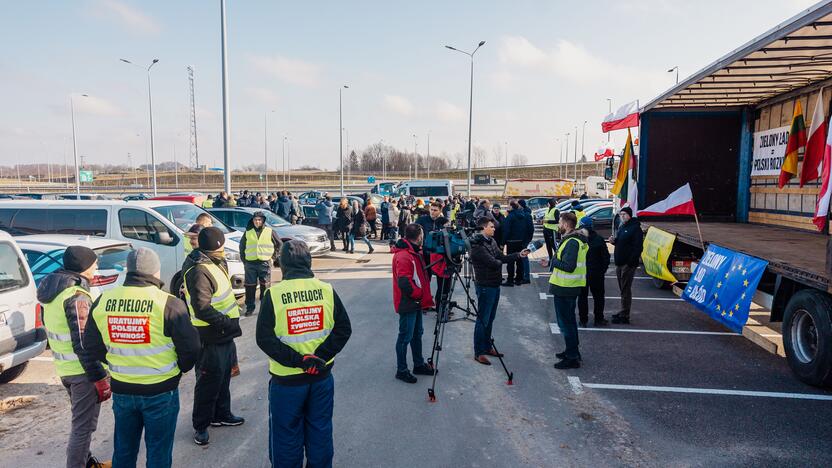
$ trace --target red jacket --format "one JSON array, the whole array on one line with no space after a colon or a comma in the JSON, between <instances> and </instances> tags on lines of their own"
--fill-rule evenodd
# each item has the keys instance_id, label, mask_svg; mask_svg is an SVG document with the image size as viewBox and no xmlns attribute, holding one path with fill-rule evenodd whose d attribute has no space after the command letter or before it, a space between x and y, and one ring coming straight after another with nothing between
<instances>
[{"instance_id":1,"label":"red jacket","mask_svg":"<svg viewBox=\"0 0 832 468\"><path fill-rule=\"evenodd\" d=\"M447 261L444 254L432 253L430 255L430 263L434 265L431 268L432 272L439 277L444 278L450 278L450 273L447 268Z\"/></svg>"},{"instance_id":2,"label":"red jacket","mask_svg":"<svg viewBox=\"0 0 832 468\"><path fill-rule=\"evenodd\" d=\"M392 249L394 254L392 262L393 280L393 300L396 313L418 311L430 308L434 306L430 285L425 269L425 265L421 253L417 252L411 243L404 239L399 239Z\"/></svg>"}]
</instances>

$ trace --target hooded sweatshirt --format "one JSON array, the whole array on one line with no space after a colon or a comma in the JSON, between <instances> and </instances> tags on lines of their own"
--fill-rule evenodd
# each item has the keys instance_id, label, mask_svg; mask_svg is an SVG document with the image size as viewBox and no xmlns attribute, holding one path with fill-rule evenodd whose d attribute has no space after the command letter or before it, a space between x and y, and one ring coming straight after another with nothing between
<instances>
[{"instance_id":1,"label":"hooded sweatshirt","mask_svg":"<svg viewBox=\"0 0 832 468\"><path fill-rule=\"evenodd\" d=\"M279 340L275 333L275 315L273 301L270 288L262 300L256 326L256 340L258 347L272 359L287 367L301 367L304 356ZM313 354L327 362L342 350L351 335L351 324L347 313L337 293L333 289L334 311L334 325L331 332ZM280 258L283 275L283 281L295 279L314 278L309 255L292 255L290 247L282 250ZM288 376L277 376L272 373L272 378L275 383L282 385L296 386L310 384L324 379L330 375L332 365L328 365L326 370L316 375L310 375L305 373Z\"/></svg>"},{"instance_id":2,"label":"hooded sweatshirt","mask_svg":"<svg viewBox=\"0 0 832 468\"><path fill-rule=\"evenodd\" d=\"M164 381L155 384L145 385L122 382L115 379L111 380L112 392L120 394L145 395L155 395L173 390L177 388L182 373L187 372L193 368L201 351L201 345L198 332L191 322L186 304L180 299L173 296L169 296L164 306L164 315L163 331L164 335L171 338L177 357L177 364L181 373ZM95 321L94 316L100 305L97 299L93 305L83 338L84 345L93 358L100 362L105 362L107 350ZM151 286L162 288L162 283L156 277L135 273L127 273L124 286L144 287Z\"/></svg>"},{"instance_id":3,"label":"hooded sweatshirt","mask_svg":"<svg viewBox=\"0 0 832 468\"><path fill-rule=\"evenodd\" d=\"M218 286L213 277L206 268L198 266L212 263L220 267L223 271L228 271L227 263L223 260L206 254L200 249L196 249L185 258L182 269L185 275L185 284L190 294L191 302L196 318L206 322L210 325L197 327L203 344L215 344L226 343L243 334L239 325L239 318L229 318L211 306L210 300Z\"/></svg>"},{"instance_id":4,"label":"hooded sweatshirt","mask_svg":"<svg viewBox=\"0 0 832 468\"><path fill-rule=\"evenodd\" d=\"M567 242L560 256L556 254L551 261L552 267L568 273L574 272L577 267L579 244L575 242ZM581 291L582 287L562 287L549 283L550 294L567 297L572 296L578 296ZM569 239L575 237L587 244L589 234L586 229L579 229L564 236L561 241L561 245Z\"/></svg>"},{"instance_id":5,"label":"hooded sweatshirt","mask_svg":"<svg viewBox=\"0 0 832 468\"><path fill-rule=\"evenodd\" d=\"M271 240L274 247L274 252L272 256L272 260L277 259L282 245L282 241L279 237L276 230L272 228L272 238ZM244 263L249 262L245 257L246 244L247 242L245 234L240 238L240 244L239 251L242 253L241 258ZM246 231L254 229L258 237L262 231L265 224L261 225L259 229L254 227L253 216L249 221L246 227ZM255 260L251 263L259 263L259 260Z\"/></svg>"},{"instance_id":6,"label":"hooded sweatshirt","mask_svg":"<svg viewBox=\"0 0 832 468\"><path fill-rule=\"evenodd\" d=\"M69 328L74 353L77 355L89 381L96 382L106 377L106 372L101 364L84 348L82 339L86 325L91 315L92 300L87 296L82 294L76 294L64 301L63 307ZM89 285L88 280L77 273L61 269L46 276L40 284L37 291L37 298L39 302L45 304L51 302L61 293L68 288L74 286L79 286L89 292Z\"/></svg>"}]
</instances>

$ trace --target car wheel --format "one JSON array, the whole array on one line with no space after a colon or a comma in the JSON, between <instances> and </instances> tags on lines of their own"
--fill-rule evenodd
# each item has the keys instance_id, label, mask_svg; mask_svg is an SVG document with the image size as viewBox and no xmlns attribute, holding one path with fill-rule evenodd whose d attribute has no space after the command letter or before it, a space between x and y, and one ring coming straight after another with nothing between
<instances>
[{"instance_id":1,"label":"car wheel","mask_svg":"<svg viewBox=\"0 0 832 468\"><path fill-rule=\"evenodd\" d=\"M25 370L29 362L25 362L0 373L0 384L6 383L10 382L21 375Z\"/></svg>"},{"instance_id":2,"label":"car wheel","mask_svg":"<svg viewBox=\"0 0 832 468\"><path fill-rule=\"evenodd\" d=\"M784 314L782 335L787 360L791 369L800 380L814 386L832 386L832 322L829 315L832 310L832 297L822 292L810 289L798 291L789 301Z\"/></svg>"}]
</instances>

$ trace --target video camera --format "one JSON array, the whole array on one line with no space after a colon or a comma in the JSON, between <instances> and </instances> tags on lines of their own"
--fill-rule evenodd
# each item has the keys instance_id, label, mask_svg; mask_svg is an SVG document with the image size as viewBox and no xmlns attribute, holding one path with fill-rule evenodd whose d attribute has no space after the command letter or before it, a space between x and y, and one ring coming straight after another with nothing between
<instances>
[{"instance_id":1,"label":"video camera","mask_svg":"<svg viewBox=\"0 0 832 468\"><path fill-rule=\"evenodd\" d=\"M441 254L450 259L457 259L471 250L470 240L466 233L464 228L456 228L447 227L445 228L427 233L424 239L423 246L427 252Z\"/></svg>"}]
</instances>

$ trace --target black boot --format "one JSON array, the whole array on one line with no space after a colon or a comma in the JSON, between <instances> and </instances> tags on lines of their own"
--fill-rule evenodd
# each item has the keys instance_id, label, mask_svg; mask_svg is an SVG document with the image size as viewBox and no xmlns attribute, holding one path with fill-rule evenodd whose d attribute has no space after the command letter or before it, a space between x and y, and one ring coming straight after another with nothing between
<instances>
[{"instance_id":1,"label":"black boot","mask_svg":"<svg viewBox=\"0 0 832 468\"><path fill-rule=\"evenodd\" d=\"M251 315L255 307L254 303L255 301L256 285L245 285L245 301L246 309L244 315L249 316Z\"/></svg>"}]
</instances>

